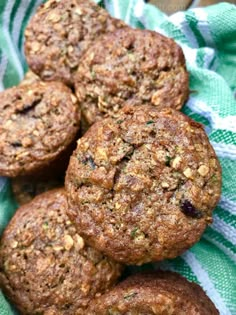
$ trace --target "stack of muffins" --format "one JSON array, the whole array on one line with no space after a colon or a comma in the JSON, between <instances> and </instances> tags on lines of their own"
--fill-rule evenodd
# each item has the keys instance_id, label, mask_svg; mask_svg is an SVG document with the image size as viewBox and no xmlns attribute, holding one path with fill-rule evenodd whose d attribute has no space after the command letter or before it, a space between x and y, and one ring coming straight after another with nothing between
<instances>
[{"instance_id":1,"label":"stack of muffins","mask_svg":"<svg viewBox=\"0 0 236 315\"><path fill-rule=\"evenodd\" d=\"M11 177L15 196L20 206L2 235L0 250L0 285L4 293L22 314L35 315L115 315L122 314L143 315L162 314L205 315L219 314L217 309L199 286L174 273L159 271L152 273L139 273L119 282L125 265L140 265L177 257L199 240L206 227L212 222L212 212L219 199L221 190L221 170L219 162L202 126L179 111L189 96L188 75L182 50L173 40L152 31L133 29L109 15L106 11L89 0L50 0L40 7L25 31L25 51L30 70L19 86L11 88L1 93L0 116L0 175Z\"/></svg>"}]
</instances>

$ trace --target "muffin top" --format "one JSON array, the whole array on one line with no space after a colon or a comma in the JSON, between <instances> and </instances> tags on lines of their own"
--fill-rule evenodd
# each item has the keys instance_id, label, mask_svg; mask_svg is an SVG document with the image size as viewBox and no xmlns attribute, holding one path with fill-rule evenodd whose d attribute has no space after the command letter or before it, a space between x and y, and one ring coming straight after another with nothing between
<instances>
[{"instance_id":1,"label":"muffin top","mask_svg":"<svg viewBox=\"0 0 236 315\"><path fill-rule=\"evenodd\" d=\"M126 104L133 105L151 104L160 109L168 107L180 110L188 96L189 91L188 82L188 75L185 64L185 59L181 47L176 44L173 40L155 32L147 30L134 29L127 27L105 35L93 43L85 53L82 58L75 76L75 84L77 97L81 104L82 113L89 125L98 120L108 116L116 117L118 110Z\"/></svg>"},{"instance_id":2,"label":"muffin top","mask_svg":"<svg viewBox=\"0 0 236 315\"><path fill-rule=\"evenodd\" d=\"M0 253L0 281L3 291L22 313L31 315L35 314L76 315L86 314L86 309L91 299L104 292L116 281L121 271L121 266L107 258L96 250L86 245L83 239L78 233L66 214L67 208L67 203L64 189L56 189L38 196L34 200L18 209L15 215L6 229L1 240Z\"/></svg>"},{"instance_id":3,"label":"muffin top","mask_svg":"<svg viewBox=\"0 0 236 315\"><path fill-rule=\"evenodd\" d=\"M31 20L25 32L26 41L25 42L25 52L27 61L31 69L36 73L44 80L59 80L71 86L73 82L73 74L76 70L80 61L81 57L84 52L93 41L103 34L124 26L123 22L113 18L103 9L96 4L91 0L48 0L45 4L41 5Z\"/></svg>"},{"instance_id":4,"label":"muffin top","mask_svg":"<svg viewBox=\"0 0 236 315\"><path fill-rule=\"evenodd\" d=\"M176 273L159 271L157 272L137 274L128 278L110 291L94 301L88 311L88 315L123 315L127 314L132 315L172 315L176 314L187 315L219 315L219 312L200 286L194 283L188 281Z\"/></svg>"},{"instance_id":5,"label":"muffin top","mask_svg":"<svg viewBox=\"0 0 236 315\"><path fill-rule=\"evenodd\" d=\"M57 158L67 149L75 138L79 128L80 116L80 110L76 98L72 93L71 90L61 83L57 82L51 82L46 84L42 82L37 82L27 85L22 85L5 90L1 93L0 116L0 175L5 176L13 177L21 175L28 175L36 172L49 164Z\"/></svg>"},{"instance_id":6,"label":"muffin top","mask_svg":"<svg viewBox=\"0 0 236 315\"><path fill-rule=\"evenodd\" d=\"M69 204L68 214L88 243L118 261L128 264L142 264L147 262L176 257L198 241L205 228L212 220L212 211L219 200L221 188L221 168L213 149L202 126L176 110L168 109L159 111L155 106L125 106L117 119L108 118L94 124L89 130L78 142L77 148L71 157L66 177L66 186Z\"/></svg>"}]
</instances>

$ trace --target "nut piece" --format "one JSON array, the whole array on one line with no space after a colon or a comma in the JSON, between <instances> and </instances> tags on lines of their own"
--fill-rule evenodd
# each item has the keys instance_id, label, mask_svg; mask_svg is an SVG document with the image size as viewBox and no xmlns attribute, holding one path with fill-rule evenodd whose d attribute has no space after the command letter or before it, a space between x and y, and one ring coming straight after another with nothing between
<instances>
[{"instance_id":1,"label":"nut piece","mask_svg":"<svg viewBox=\"0 0 236 315\"><path fill-rule=\"evenodd\" d=\"M180 156L176 156L173 161L172 163L172 167L175 169L176 169L180 166L181 158Z\"/></svg>"},{"instance_id":2,"label":"nut piece","mask_svg":"<svg viewBox=\"0 0 236 315\"><path fill-rule=\"evenodd\" d=\"M82 249L83 248L85 244L83 238L77 234L75 235L76 241L75 239L76 244L75 245L76 249Z\"/></svg>"},{"instance_id":3,"label":"nut piece","mask_svg":"<svg viewBox=\"0 0 236 315\"><path fill-rule=\"evenodd\" d=\"M73 246L74 244L74 242L71 236L69 235L65 235L64 238L64 245L65 249L69 251Z\"/></svg>"},{"instance_id":4,"label":"nut piece","mask_svg":"<svg viewBox=\"0 0 236 315\"><path fill-rule=\"evenodd\" d=\"M198 173L202 176L204 177L208 174L209 170L209 167L205 165L201 165L198 169Z\"/></svg>"},{"instance_id":5,"label":"nut piece","mask_svg":"<svg viewBox=\"0 0 236 315\"><path fill-rule=\"evenodd\" d=\"M191 169L190 168L186 168L188 169L185 169L183 173L185 176L185 177L189 178L193 178L193 173Z\"/></svg>"}]
</instances>

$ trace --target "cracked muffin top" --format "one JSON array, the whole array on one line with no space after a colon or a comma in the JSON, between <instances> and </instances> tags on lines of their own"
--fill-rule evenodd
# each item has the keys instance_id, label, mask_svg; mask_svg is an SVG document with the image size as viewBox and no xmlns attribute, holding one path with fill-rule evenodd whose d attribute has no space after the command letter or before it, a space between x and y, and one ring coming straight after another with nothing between
<instances>
[{"instance_id":1,"label":"cracked muffin top","mask_svg":"<svg viewBox=\"0 0 236 315\"><path fill-rule=\"evenodd\" d=\"M25 52L27 61L32 71L39 75L42 80L47 80L51 81L58 80L63 82L69 85L73 85L73 75L77 68L84 52L93 41L105 33L114 31L118 28L125 27L122 21L112 18L107 11L100 7L91 0L48 0L45 4L41 5L31 20L25 32L26 41L25 42Z\"/></svg>"},{"instance_id":2,"label":"cracked muffin top","mask_svg":"<svg viewBox=\"0 0 236 315\"><path fill-rule=\"evenodd\" d=\"M221 168L215 153L202 126L176 110L168 109L160 111L154 106L125 106L116 119L108 118L94 124L84 136L78 140L77 147L70 160L66 176L66 188L70 205L68 213L78 230L90 245L100 250L117 261L127 264L140 264L175 257L197 242L208 224L212 222L212 211L219 200L221 189Z\"/></svg>"},{"instance_id":3,"label":"cracked muffin top","mask_svg":"<svg viewBox=\"0 0 236 315\"><path fill-rule=\"evenodd\" d=\"M80 118L80 111L76 97L72 94L71 90L61 83L57 82L51 82L46 84L42 82L36 82L28 85L21 85L6 90L1 93L0 116L0 175L3 176L15 177L21 175L29 175L37 172L61 157L71 145L75 138L79 128Z\"/></svg>"},{"instance_id":4,"label":"cracked muffin top","mask_svg":"<svg viewBox=\"0 0 236 315\"><path fill-rule=\"evenodd\" d=\"M160 109L166 107L170 107L179 110L187 99L189 94L188 79L188 75L185 64L185 59L181 47L176 44L173 40L153 31L136 29L127 27L105 35L94 43L85 53L82 58L75 76L75 85L77 97L81 104L82 114L89 125L100 119L109 116L116 117L119 110L126 104L133 105L150 104Z\"/></svg>"},{"instance_id":5,"label":"cracked muffin top","mask_svg":"<svg viewBox=\"0 0 236 315\"><path fill-rule=\"evenodd\" d=\"M83 239L78 233L66 214L67 208L67 202L64 189L56 189L40 195L32 201L18 209L10 223L4 232L0 244L0 281L1 287L6 295L23 314L30 315L42 314L47 315L87 315L86 309L93 298L102 294L115 283L121 272L121 265L112 261L96 250L86 245Z\"/></svg>"},{"instance_id":6,"label":"cracked muffin top","mask_svg":"<svg viewBox=\"0 0 236 315\"><path fill-rule=\"evenodd\" d=\"M159 271L155 272L137 274L128 278L113 289L94 301L88 311L88 315L123 315L127 314L132 315L175 315L179 314L184 315L219 315L219 312L200 286L195 283L192 283L176 273Z\"/></svg>"}]
</instances>

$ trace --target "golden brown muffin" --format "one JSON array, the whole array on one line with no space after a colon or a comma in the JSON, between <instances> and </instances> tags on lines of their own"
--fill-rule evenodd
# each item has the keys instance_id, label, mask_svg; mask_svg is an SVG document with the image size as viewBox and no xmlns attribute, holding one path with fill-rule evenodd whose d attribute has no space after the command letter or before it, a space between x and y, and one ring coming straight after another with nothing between
<instances>
[{"instance_id":1,"label":"golden brown muffin","mask_svg":"<svg viewBox=\"0 0 236 315\"><path fill-rule=\"evenodd\" d=\"M78 132L80 119L80 111L76 97L72 94L71 90L61 83L57 82L51 82L46 84L42 82L34 82L36 83L11 88L6 90L1 93L0 115L0 175L12 177L29 175L34 174L49 166L51 167L54 161L62 160L68 149L74 141Z\"/></svg>"},{"instance_id":2,"label":"golden brown muffin","mask_svg":"<svg viewBox=\"0 0 236 315\"><path fill-rule=\"evenodd\" d=\"M126 104L133 105L151 104L159 109L169 107L180 110L187 98L189 93L188 80L188 75L185 64L185 59L181 48L171 39L152 31L146 30L132 29L127 27L108 34L102 37L102 39L95 41L84 54L75 77L75 86L77 97L81 104L82 113L89 126L96 121L108 116L116 117L119 110Z\"/></svg>"},{"instance_id":3,"label":"golden brown muffin","mask_svg":"<svg viewBox=\"0 0 236 315\"><path fill-rule=\"evenodd\" d=\"M106 257L96 250L86 245L82 237L80 236L66 214L67 204L64 189L56 189L38 196L34 200L18 209L2 236L0 250L0 284L5 294L23 314L28 315L44 314L67 315L77 315L87 314L86 309L92 299L104 292L115 283L121 272L121 266Z\"/></svg>"},{"instance_id":4,"label":"golden brown muffin","mask_svg":"<svg viewBox=\"0 0 236 315\"><path fill-rule=\"evenodd\" d=\"M124 26L122 21L112 18L106 11L90 0L50 0L40 6L30 22L25 32L26 41L25 42L25 52L27 61L31 70L40 76L42 80L61 81L72 86L73 80L73 75L77 68L83 53L93 41L103 34Z\"/></svg>"},{"instance_id":5,"label":"golden brown muffin","mask_svg":"<svg viewBox=\"0 0 236 315\"><path fill-rule=\"evenodd\" d=\"M160 272L137 274L127 279L105 294L94 301L86 314L91 315L168 315L219 315L219 312L200 286L195 283L191 283L181 276L176 273L170 272Z\"/></svg>"},{"instance_id":6,"label":"golden brown muffin","mask_svg":"<svg viewBox=\"0 0 236 315\"><path fill-rule=\"evenodd\" d=\"M156 107L146 105L137 107L127 106L120 112L117 119L108 118L94 124L78 142L77 148L71 157L66 176L66 188L70 206L67 212L76 225L78 230L90 245L96 248L115 260L127 264L141 264L153 261L176 257L197 242L208 224L212 222L212 212L219 199L221 190L221 167L202 125L193 121L182 113L172 109L160 111Z\"/></svg>"}]
</instances>

